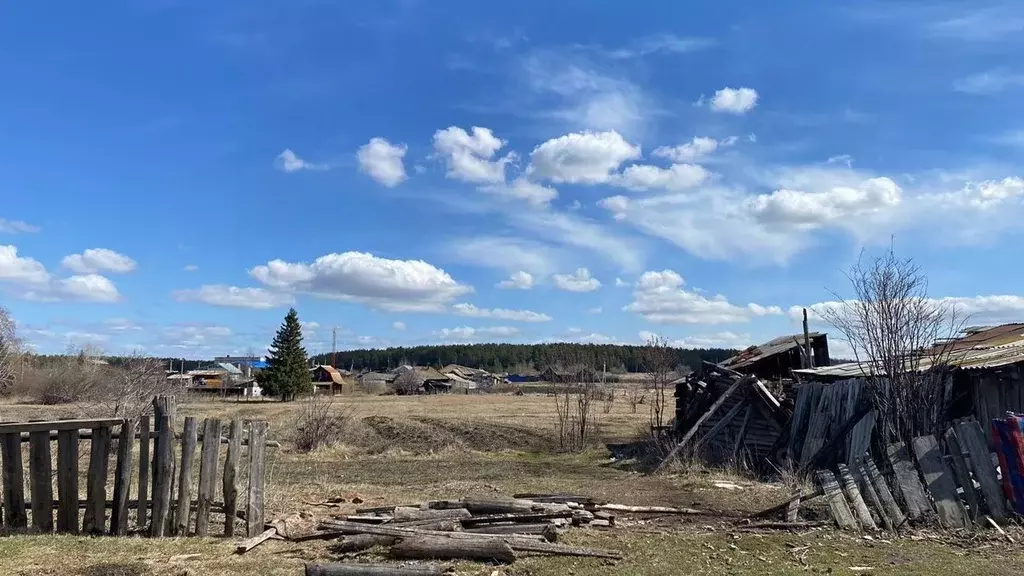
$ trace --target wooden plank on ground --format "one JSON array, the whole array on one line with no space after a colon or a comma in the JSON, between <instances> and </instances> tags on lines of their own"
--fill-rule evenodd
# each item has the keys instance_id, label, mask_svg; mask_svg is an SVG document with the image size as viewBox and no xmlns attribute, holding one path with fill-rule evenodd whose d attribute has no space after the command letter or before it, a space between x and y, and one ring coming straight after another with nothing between
<instances>
[{"instance_id":1,"label":"wooden plank on ground","mask_svg":"<svg viewBox=\"0 0 1024 576\"><path fill-rule=\"evenodd\" d=\"M2 446L3 506L3 517L8 528L27 528L27 517L25 509L24 480L20 433L15 431L2 435Z\"/></svg>"},{"instance_id":2,"label":"wooden plank on ground","mask_svg":"<svg viewBox=\"0 0 1024 576\"><path fill-rule=\"evenodd\" d=\"M673 460L676 456L686 445L697 432L700 426L716 412L734 392L744 385L748 384L757 378L753 376L745 376L747 377L737 378L731 386L719 396L709 409L702 414L665 458L649 473L654 474L661 470L667 463Z\"/></svg>"},{"instance_id":3,"label":"wooden plank on ground","mask_svg":"<svg viewBox=\"0 0 1024 576\"><path fill-rule=\"evenodd\" d=\"M47 431L30 432L29 462L30 466L30 494L33 526L40 531L47 533L53 531L53 504L51 448L49 435Z\"/></svg>"},{"instance_id":4,"label":"wooden plank on ground","mask_svg":"<svg viewBox=\"0 0 1024 576\"><path fill-rule=\"evenodd\" d=\"M137 519L140 530L145 528L147 518L149 498L150 466L150 437L151 429L150 418L147 414L140 418L139 429L139 472L138 495L139 506Z\"/></svg>"},{"instance_id":5,"label":"wooden plank on ground","mask_svg":"<svg viewBox=\"0 0 1024 576\"><path fill-rule=\"evenodd\" d=\"M906 505L909 518L916 521L931 515L932 511L928 498L920 481L917 470L904 443L900 442L888 446L887 451L888 459L896 477L897 485Z\"/></svg>"},{"instance_id":6,"label":"wooden plank on ground","mask_svg":"<svg viewBox=\"0 0 1024 576\"><path fill-rule=\"evenodd\" d=\"M247 533L251 538L257 535L263 530L264 522L265 456L266 449L265 444L267 429L267 422L261 421L255 421L250 424L249 447L249 485L246 514Z\"/></svg>"},{"instance_id":7,"label":"wooden plank on ground","mask_svg":"<svg viewBox=\"0 0 1024 576\"><path fill-rule=\"evenodd\" d=\"M867 530L874 531L878 529L857 486L856 481L848 468L845 464L839 464L838 468L842 484L843 490L861 526Z\"/></svg>"},{"instance_id":8,"label":"wooden plank on ground","mask_svg":"<svg viewBox=\"0 0 1024 576\"><path fill-rule=\"evenodd\" d=\"M232 420L229 435L229 441L223 475L223 495L225 514L225 524L224 535L230 537L234 535L235 513L237 509L237 498L238 494L237 481L237 467L241 451L242 431L242 421L236 418Z\"/></svg>"},{"instance_id":9,"label":"wooden plank on ground","mask_svg":"<svg viewBox=\"0 0 1024 576\"><path fill-rule=\"evenodd\" d=\"M150 532L153 537L160 537L166 535L168 521L170 517L172 485L175 468L173 443L176 402L173 396L161 396L154 399L154 421L158 434L154 454L153 488L152 497L153 501Z\"/></svg>"},{"instance_id":10,"label":"wooden plank on ground","mask_svg":"<svg viewBox=\"0 0 1024 576\"><path fill-rule=\"evenodd\" d=\"M845 529L858 530L858 525L840 488L833 473L828 470L817 470L816 475L818 481L825 493L826 500L828 503L834 519L839 527Z\"/></svg>"},{"instance_id":11,"label":"wooden plank on ground","mask_svg":"<svg viewBox=\"0 0 1024 576\"><path fill-rule=\"evenodd\" d=\"M874 461L867 454L861 462L861 467L862 473L870 482L877 493L881 501L887 515L891 521L894 529L900 528L907 520L906 516L897 503L887 482L878 469Z\"/></svg>"},{"instance_id":12,"label":"wooden plank on ground","mask_svg":"<svg viewBox=\"0 0 1024 576\"><path fill-rule=\"evenodd\" d=\"M993 466L986 435L977 421L963 422L956 423L956 431L962 452L967 456L966 463L968 467L978 481L989 513L996 520L1001 520L1007 518L1007 510L1005 496Z\"/></svg>"},{"instance_id":13,"label":"wooden plank on ground","mask_svg":"<svg viewBox=\"0 0 1024 576\"><path fill-rule=\"evenodd\" d=\"M202 537L207 536L209 527L209 517L215 492L215 486L220 444L220 420L215 418L207 418L204 423L203 443L201 451L196 524L196 535Z\"/></svg>"},{"instance_id":14,"label":"wooden plank on ground","mask_svg":"<svg viewBox=\"0 0 1024 576\"><path fill-rule=\"evenodd\" d=\"M952 472L945 463L936 438L932 435L925 435L914 439L913 443L915 452L929 490L934 500L941 525L947 528L963 528L969 526L966 513L960 501Z\"/></svg>"},{"instance_id":15,"label":"wooden plank on ground","mask_svg":"<svg viewBox=\"0 0 1024 576\"><path fill-rule=\"evenodd\" d=\"M122 422L118 444L117 460L115 466L115 478L110 530L111 535L125 536L128 532L128 507L132 480L134 437L136 425L134 420L127 419Z\"/></svg>"},{"instance_id":16,"label":"wooden plank on ground","mask_svg":"<svg viewBox=\"0 0 1024 576\"><path fill-rule=\"evenodd\" d=\"M87 489L86 494L87 506L84 513L83 524L83 532L90 534L100 534L104 532L106 517L105 511L107 475L109 466L111 429L107 427L101 427L92 429L91 445L87 481Z\"/></svg>"},{"instance_id":17,"label":"wooden plank on ground","mask_svg":"<svg viewBox=\"0 0 1024 576\"><path fill-rule=\"evenodd\" d=\"M50 432L50 431L94 429L118 425L123 421L120 419L79 419L75 420L65 420L11 423L0 423L0 434L15 433L19 434L19 443L21 433L28 433L42 431Z\"/></svg>"},{"instance_id":18,"label":"wooden plank on ground","mask_svg":"<svg viewBox=\"0 0 1024 576\"><path fill-rule=\"evenodd\" d=\"M961 448L955 431L952 427L944 433L944 441L951 456L951 460L956 477L962 489L968 508L967 512L969 519L973 522L978 522L981 514L980 509L980 500Z\"/></svg>"},{"instance_id":19,"label":"wooden plank on ground","mask_svg":"<svg viewBox=\"0 0 1024 576\"><path fill-rule=\"evenodd\" d=\"M174 534L180 536L187 536L191 509L192 493L192 467L195 454L197 439L197 421L195 417L187 416L184 422L184 428L181 443L182 449L181 464L179 468L177 502L175 513Z\"/></svg>"},{"instance_id":20,"label":"wooden plank on ground","mask_svg":"<svg viewBox=\"0 0 1024 576\"><path fill-rule=\"evenodd\" d=\"M864 466L858 459L857 470L857 478L861 491L867 502L875 511L884 528L889 531L893 531L895 527L887 512L886 508L866 471Z\"/></svg>"},{"instance_id":21,"label":"wooden plank on ground","mask_svg":"<svg viewBox=\"0 0 1024 576\"><path fill-rule=\"evenodd\" d=\"M57 532L78 534L79 494L79 430L63 430L58 432L58 497Z\"/></svg>"}]
</instances>

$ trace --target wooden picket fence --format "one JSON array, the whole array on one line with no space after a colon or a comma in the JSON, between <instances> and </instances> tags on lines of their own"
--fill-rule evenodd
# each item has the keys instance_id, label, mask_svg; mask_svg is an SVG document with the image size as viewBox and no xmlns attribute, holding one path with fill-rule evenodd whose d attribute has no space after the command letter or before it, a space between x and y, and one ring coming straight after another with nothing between
<instances>
[{"instance_id":1,"label":"wooden picket fence","mask_svg":"<svg viewBox=\"0 0 1024 576\"><path fill-rule=\"evenodd\" d=\"M246 438L241 419L231 420L225 439L220 419L209 418L202 421L202 437L195 417L185 417L181 436L175 434L176 398L163 396L153 399L153 428L148 414L139 419L101 419L0 423L0 452L2 456L3 503L0 525L8 529L28 529L30 517L33 530L43 532L125 535L140 532L156 537L172 535L210 536L210 515L213 511L225 513L224 536L233 536L239 511L238 469L244 443L247 447L248 484L244 502L244 517L248 537L263 532L267 422L251 421ZM81 441L90 441L84 501L80 499L79 449ZM221 472L223 502L214 502L222 442L228 444ZM111 451L116 439L112 501L107 499ZM193 467L197 445L201 445L198 480L193 487ZM25 501L24 465L27 461L30 502ZM54 461L51 443L56 442L56 501L54 497ZM129 526L129 509L137 509L134 528ZM132 485L137 485L136 499L131 499ZM137 475L135 465L136 438L138 442ZM21 444L28 442L27 460Z\"/></svg>"}]
</instances>

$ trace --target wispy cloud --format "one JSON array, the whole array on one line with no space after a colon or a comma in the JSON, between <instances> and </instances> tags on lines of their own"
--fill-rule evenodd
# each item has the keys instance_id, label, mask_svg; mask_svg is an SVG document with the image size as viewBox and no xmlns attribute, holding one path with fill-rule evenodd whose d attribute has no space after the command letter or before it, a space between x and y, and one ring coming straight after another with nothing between
<instances>
[{"instance_id":1,"label":"wispy cloud","mask_svg":"<svg viewBox=\"0 0 1024 576\"><path fill-rule=\"evenodd\" d=\"M1004 68L998 68L961 78L954 83L954 90L970 94L985 95L998 93L1010 89L1024 87L1024 73L1013 72Z\"/></svg>"},{"instance_id":2,"label":"wispy cloud","mask_svg":"<svg viewBox=\"0 0 1024 576\"><path fill-rule=\"evenodd\" d=\"M600 56L615 60L627 60L657 54L683 54L707 49L713 47L716 43L714 39L703 37L683 37L670 34L653 34L635 40L622 47L614 48L609 48L599 45L576 45L577 48L592 52Z\"/></svg>"},{"instance_id":3,"label":"wispy cloud","mask_svg":"<svg viewBox=\"0 0 1024 576\"><path fill-rule=\"evenodd\" d=\"M8 220L0 217L0 233L12 234L29 233L35 233L40 231L39 227L27 223L19 220Z\"/></svg>"}]
</instances>

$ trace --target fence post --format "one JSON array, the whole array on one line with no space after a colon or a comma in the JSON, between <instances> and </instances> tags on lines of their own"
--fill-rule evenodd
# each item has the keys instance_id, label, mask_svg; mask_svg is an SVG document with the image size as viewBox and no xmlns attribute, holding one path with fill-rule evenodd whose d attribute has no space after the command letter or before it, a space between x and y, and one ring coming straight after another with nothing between
<instances>
[{"instance_id":1,"label":"fence post","mask_svg":"<svg viewBox=\"0 0 1024 576\"><path fill-rule=\"evenodd\" d=\"M30 492L33 526L43 532L51 532L53 528L53 504L52 471L50 436L49 431L30 432L29 460L30 464Z\"/></svg>"},{"instance_id":2,"label":"fence post","mask_svg":"<svg viewBox=\"0 0 1024 576\"><path fill-rule=\"evenodd\" d=\"M181 441L182 449L181 465L178 481L178 493L177 506L175 512L175 534L181 536L187 535L191 508L191 496L192 490L191 475L197 440L197 423L195 417L190 416L185 418L184 428Z\"/></svg>"},{"instance_id":3,"label":"fence post","mask_svg":"<svg viewBox=\"0 0 1024 576\"><path fill-rule=\"evenodd\" d=\"M223 476L223 491L225 522L224 534L229 537L233 536L236 518L238 489L237 484L237 465L241 451L242 429L242 420L235 418L231 422L228 447Z\"/></svg>"},{"instance_id":4,"label":"fence post","mask_svg":"<svg viewBox=\"0 0 1024 576\"><path fill-rule=\"evenodd\" d=\"M209 418L204 421L204 427L200 466L196 527L196 536L207 537L209 525L209 517L215 490L215 484L221 436L221 429L220 420L215 418Z\"/></svg>"},{"instance_id":5,"label":"fence post","mask_svg":"<svg viewBox=\"0 0 1024 576\"><path fill-rule=\"evenodd\" d=\"M7 526L11 528L27 528L27 517L25 507L23 467L21 449L21 435L17 432L3 434L2 457L3 461L3 506L4 516Z\"/></svg>"},{"instance_id":6,"label":"fence post","mask_svg":"<svg viewBox=\"0 0 1024 576\"><path fill-rule=\"evenodd\" d=\"M150 478L150 437L151 429L149 415L141 416L140 423L139 470L138 499L139 504L137 512L138 522L138 527L144 530L146 523L149 500L148 493Z\"/></svg>"},{"instance_id":7,"label":"fence post","mask_svg":"<svg viewBox=\"0 0 1024 576\"><path fill-rule=\"evenodd\" d=\"M87 533L103 533L105 523L106 484L109 464L109 453L111 437L111 428L107 426L92 428L90 457L87 481L87 503L83 523L83 531Z\"/></svg>"},{"instance_id":8,"label":"fence post","mask_svg":"<svg viewBox=\"0 0 1024 576\"><path fill-rule=\"evenodd\" d=\"M153 482L153 504L150 534L155 537L160 537L166 534L170 515L171 493L175 468L173 442L174 423L176 412L176 403L173 396L159 396L154 399L154 420L158 435L155 446L155 452Z\"/></svg>"},{"instance_id":9,"label":"fence post","mask_svg":"<svg viewBox=\"0 0 1024 576\"><path fill-rule=\"evenodd\" d=\"M57 531L63 533L78 534L79 488L78 460L79 456L79 430L59 430L58 435L58 498Z\"/></svg>"},{"instance_id":10,"label":"fence post","mask_svg":"<svg viewBox=\"0 0 1024 576\"><path fill-rule=\"evenodd\" d=\"M126 535L128 524L128 505L130 494L133 466L132 460L135 431L135 420L125 419L121 426L118 444L118 452L115 473L115 479L110 531L112 535Z\"/></svg>"},{"instance_id":11,"label":"fence post","mask_svg":"<svg viewBox=\"0 0 1024 576\"><path fill-rule=\"evenodd\" d=\"M255 421L250 424L249 445L249 485L246 518L248 536L253 537L260 534L264 529L264 490L265 484L264 480L266 444L267 422Z\"/></svg>"}]
</instances>

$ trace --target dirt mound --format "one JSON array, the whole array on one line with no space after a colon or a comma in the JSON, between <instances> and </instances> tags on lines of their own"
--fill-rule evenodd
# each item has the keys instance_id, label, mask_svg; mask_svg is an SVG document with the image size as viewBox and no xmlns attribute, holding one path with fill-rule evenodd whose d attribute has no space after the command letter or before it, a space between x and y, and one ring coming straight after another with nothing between
<instances>
[{"instance_id":1,"label":"dirt mound","mask_svg":"<svg viewBox=\"0 0 1024 576\"><path fill-rule=\"evenodd\" d=\"M429 418L394 418L383 416L368 416L360 421L367 429L356 438L349 438L372 453L378 453L390 450L400 450L418 454L423 454L453 449L492 452L509 450L539 452L552 449L552 439L537 432L522 428L489 422L453 421Z\"/></svg>"}]
</instances>

